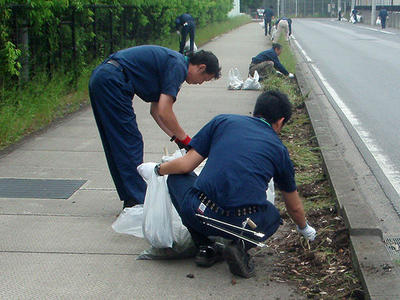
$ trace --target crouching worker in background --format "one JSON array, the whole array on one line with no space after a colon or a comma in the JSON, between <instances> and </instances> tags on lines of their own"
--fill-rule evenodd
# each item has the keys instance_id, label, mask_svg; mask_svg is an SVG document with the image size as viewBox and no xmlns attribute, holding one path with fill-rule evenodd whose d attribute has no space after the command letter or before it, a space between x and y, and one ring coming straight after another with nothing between
<instances>
[{"instance_id":1,"label":"crouching worker in background","mask_svg":"<svg viewBox=\"0 0 400 300\"><path fill-rule=\"evenodd\" d=\"M282 52L282 46L277 43L273 43L272 48L262 52L257 55L258 56L253 57L249 67L249 75L254 76L254 72L257 71L260 77L260 80L266 79L269 75L274 73L274 69L277 71L290 78L292 78L295 76L293 74L288 72L284 66L281 63L278 57Z\"/></svg>"},{"instance_id":2,"label":"crouching worker in background","mask_svg":"<svg viewBox=\"0 0 400 300\"><path fill-rule=\"evenodd\" d=\"M255 245L248 243L238 243L231 235L205 225L196 213L241 227L243 222L249 217L257 226L257 231L266 234L260 241L264 241L276 232L281 223L280 213L273 204L266 200L266 190L272 177L282 192L288 213L297 226L297 230L310 240L315 239L316 231L306 223L302 202L298 194L294 177L294 169L287 150L278 136L285 123L290 119L292 106L286 95L276 91L262 93L258 98L254 110L253 117L236 115L219 115L204 126L190 142L191 148L184 157L163 164L145 163L140 167L150 176L152 171L159 175L171 174L167 181L172 201L184 224L188 229L198 250L195 261L198 266L209 267L219 260L225 259L232 273L247 278L252 277L255 273L253 261L247 251ZM217 236L232 240L231 244L224 249L223 253L219 253L215 244L208 237ZM204 168L198 177L192 172L204 159L208 158Z\"/></svg>"}]
</instances>

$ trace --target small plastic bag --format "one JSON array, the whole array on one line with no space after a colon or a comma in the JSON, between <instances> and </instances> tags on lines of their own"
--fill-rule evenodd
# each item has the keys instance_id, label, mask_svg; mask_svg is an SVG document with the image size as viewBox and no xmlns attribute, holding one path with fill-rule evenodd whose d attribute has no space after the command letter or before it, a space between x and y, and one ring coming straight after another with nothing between
<instances>
[{"instance_id":1,"label":"small plastic bag","mask_svg":"<svg viewBox=\"0 0 400 300\"><path fill-rule=\"evenodd\" d=\"M381 25L381 20L379 16L376 21L376 25Z\"/></svg>"},{"instance_id":2,"label":"small plastic bag","mask_svg":"<svg viewBox=\"0 0 400 300\"><path fill-rule=\"evenodd\" d=\"M238 69L239 68L234 67L229 70L229 80L228 89L231 90L239 90L242 88L243 82L241 75Z\"/></svg>"},{"instance_id":3,"label":"small plastic bag","mask_svg":"<svg viewBox=\"0 0 400 300\"><path fill-rule=\"evenodd\" d=\"M259 75L257 71L255 71L253 77L251 76L248 77L243 84L243 90L259 90L261 89L261 85L259 82Z\"/></svg>"},{"instance_id":4,"label":"small plastic bag","mask_svg":"<svg viewBox=\"0 0 400 300\"><path fill-rule=\"evenodd\" d=\"M270 203L274 204L275 197L275 193L274 184L273 178L271 178L270 182L269 182L267 191L266 192L266 197L267 201L272 202Z\"/></svg>"},{"instance_id":5,"label":"small plastic bag","mask_svg":"<svg viewBox=\"0 0 400 300\"><path fill-rule=\"evenodd\" d=\"M184 48L184 52L189 52L190 50L190 39L186 41ZM193 52L197 52L198 49L196 43L194 43Z\"/></svg>"},{"instance_id":6,"label":"small plastic bag","mask_svg":"<svg viewBox=\"0 0 400 300\"><path fill-rule=\"evenodd\" d=\"M112 225L115 232L119 233L132 235L143 239L142 225L143 221L143 205L136 205L136 206L125 208Z\"/></svg>"}]
</instances>

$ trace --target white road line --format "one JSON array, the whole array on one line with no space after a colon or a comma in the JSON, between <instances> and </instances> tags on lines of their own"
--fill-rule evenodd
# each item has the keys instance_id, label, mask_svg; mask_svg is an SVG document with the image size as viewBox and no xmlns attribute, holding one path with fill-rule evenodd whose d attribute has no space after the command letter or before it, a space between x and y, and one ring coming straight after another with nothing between
<instances>
[{"instance_id":1,"label":"white road line","mask_svg":"<svg viewBox=\"0 0 400 300\"><path fill-rule=\"evenodd\" d=\"M381 30L369 27L359 26L359 28L363 28L364 29L373 31L378 32L379 32L392 35L396 35L396 33L391 32L383 30Z\"/></svg>"},{"instance_id":2,"label":"white road line","mask_svg":"<svg viewBox=\"0 0 400 300\"><path fill-rule=\"evenodd\" d=\"M368 131L364 129L361 123L351 110L343 101L322 74L319 69L315 64L311 63L311 66L330 95L357 133L367 148L374 158L380 168L390 183L396 191L400 197L400 173L395 166L390 160L384 153L382 149L377 145L375 140L371 137ZM296 44L299 48L308 62L311 62L311 60L299 43L295 40Z\"/></svg>"}]
</instances>

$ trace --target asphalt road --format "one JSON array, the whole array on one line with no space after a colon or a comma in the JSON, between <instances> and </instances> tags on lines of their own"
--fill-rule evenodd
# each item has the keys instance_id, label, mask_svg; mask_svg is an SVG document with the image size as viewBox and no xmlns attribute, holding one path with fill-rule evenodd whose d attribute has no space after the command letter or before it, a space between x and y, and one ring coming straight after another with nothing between
<instances>
[{"instance_id":1,"label":"asphalt road","mask_svg":"<svg viewBox=\"0 0 400 300\"><path fill-rule=\"evenodd\" d=\"M386 192L399 208L400 176L400 141L399 137L400 117L400 32L395 30L382 32L366 26L353 24L327 19L296 19L293 24L293 30L295 38L308 57L307 58L322 78L322 83L329 87L327 90L331 92L331 100L341 116L356 133L360 150L365 156L370 158L369 164L376 174L381 174L378 179L383 187L387 187Z\"/></svg>"}]
</instances>

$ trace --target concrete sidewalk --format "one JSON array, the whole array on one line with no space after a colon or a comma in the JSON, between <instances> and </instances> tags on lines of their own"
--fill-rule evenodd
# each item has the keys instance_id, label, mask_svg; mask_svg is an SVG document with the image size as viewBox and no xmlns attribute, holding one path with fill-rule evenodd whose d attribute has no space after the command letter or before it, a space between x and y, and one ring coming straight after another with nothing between
<instances>
[{"instance_id":1,"label":"concrete sidewalk","mask_svg":"<svg viewBox=\"0 0 400 300\"><path fill-rule=\"evenodd\" d=\"M100 141L91 110L88 108L26 142L0 159L0 178L53 179L75 179L87 181L69 199L0 198L0 266L2 274L0 280L0 299L47 299L58 298L75 299L79 298L92 299L280 299L301 298L289 284L269 281L269 276L273 271L274 256L268 256L268 262L263 258L257 258L258 264L257 277L249 280L237 279L236 285L231 283L232 277L226 264L222 263L208 269L197 268L192 260L158 261L136 261L137 254L150 247L144 240L113 232L111 225L121 210L122 204L118 198L108 170ZM211 41L204 48L212 51L218 56L223 67L223 76L220 80L200 86L183 86L175 107L178 118L187 132L192 135L214 116L221 113L251 114L258 92L227 90L227 73L231 67L237 66L245 77L251 57L267 47L267 41L263 35L263 29L256 23L251 23ZM170 152L176 149L151 118L148 105L135 97L134 105L139 125L143 134L145 143L145 161L157 161L161 158L163 146L167 146ZM195 275L193 279L185 277L190 273ZM22 185L21 190L27 187Z\"/></svg>"}]
</instances>

